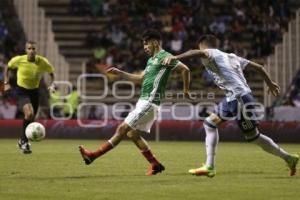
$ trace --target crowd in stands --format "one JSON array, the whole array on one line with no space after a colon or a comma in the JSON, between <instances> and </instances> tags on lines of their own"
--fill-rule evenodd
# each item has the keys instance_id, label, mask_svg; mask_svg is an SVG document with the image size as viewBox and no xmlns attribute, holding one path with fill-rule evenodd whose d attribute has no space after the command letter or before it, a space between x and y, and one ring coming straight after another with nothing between
<instances>
[{"instance_id":1,"label":"crowd in stands","mask_svg":"<svg viewBox=\"0 0 300 200\"><path fill-rule=\"evenodd\" d=\"M273 103L273 107L275 107L281 105L285 105L297 107L300 107L300 69L299 69L292 80L285 94L284 94Z\"/></svg>"},{"instance_id":2,"label":"crowd in stands","mask_svg":"<svg viewBox=\"0 0 300 200\"><path fill-rule=\"evenodd\" d=\"M3 74L4 66L8 63L9 59L17 55L24 54L25 41L26 41L24 32L14 9L13 1L7 0L1 0L0 3L0 92L0 119L6 119L23 118L22 114L17 107L16 99L17 97L13 86L9 93L3 93ZM49 101L53 95L49 95L47 88L43 80L41 83L40 92L42 94L40 97L40 118L50 118ZM78 102L76 106L76 101L78 97L76 99L76 93L72 91L72 94L66 99L62 100L62 103L67 103L72 106L63 106L60 111L55 117L70 116L75 119L76 108L78 104ZM10 84L15 87L16 82L16 78L14 73L11 73Z\"/></svg>"},{"instance_id":3,"label":"crowd in stands","mask_svg":"<svg viewBox=\"0 0 300 200\"><path fill-rule=\"evenodd\" d=\"M26 41L24 32L14 9L13 2L9 0L2 0L0 3L0 92L0 119L6 119L23 118L22 114L17 106L16 101L17 97L15 93L14 86L9 93L3 93L3 74L4 66L8 63L9 59L17 55L24 54L25 41ZM77 109L79 102L79 97L75 87L66 98L61 98L61 96L58 92L54 94L49 94L47 87L43 79L40 85L40 94L40 107L39 118L51 118L51 115L57 118L65 117L70 118L76 118ZM11 74L10 84L13 86L16 84L15 74ZM49 108L55 104L59 104L55 108L53 113L51 113Z\"/></svg>"},{"instance_id":4,"label":"crowd in stands","mask_svg":"<svg viewBox=\"0 0 300 200\"><path fill-rule=\"evenodd\" d=\"M141 49L141 42L138 33L147 28L152 27L158 29L163 33L164 43L164 48L175 54L195 47L199 35L206 33L212 33L218 36L221 42L220 47L227 52L233 52L244 57L251 58L261 58L270 54L275 43L280 41L282 33L286 31L288 22L292 16L288 0L268 0L264 1L256 0L251 1L243 0L238 1L190 0L139 1L135 0L71 0L70 9L74 15L90 15L107 19L102 31L93 31L89 33L86 39L86 45L95 49L93 57L87 69L91 72L96 71L103 67L115 64L122 66L127 70L143 69L146 58ZM97 70L93 67L98 64ZM78 9L83 6L86 9Z\"/></svg>"},{"instance_id":5,"label":"crowd in stands","mask_svg":"<svg viewBox=\"0 0 300 200\"><path fill-rule=\"evenodd\" d=\"M0 92L0 119L9 119L17 117L20 114L17 112L16 99L16 95L14 90L11 91L10 98L4 98L3 92L3 73L4 67L7 63L10 58L24 51L24 47L23 45L25 40L24 34L20 25L18 21L18 18L14 10L13 2L8 0L2 0L0 3ZM14 79L11 81L14 82Z\"/></svg>"},{"instance_id":6,"label":"crowd in stands","mask_svg":"<svg viewBox=\"0 0 300 200\"><path fill-rule=\"evenodd\" d=\"M282 33L287 30L288 21L294 17L290 4L291 0L267 0L263 1L257 0L241 0L237 1L231 0L173 0L155 1L147 0L143 1L133 0L70 0L69 10L72 15L89 15L94 19L102 18L106 23L98 25L103 27L101 31L97 28L86 35L86 46L95 50L87 66L87 71L93 73L104 72L110 65L117 65L124 70L131 72L143 70L147 59L143 52L139 33L150 27L160 30L163 36L165 49L175 54L185 51L191 48L195 48L199 35L211 32L220 38L220 48L227 52L232 52L250 59L262 58L272 53L274 44L280 41ZM13 7L12 0L0 0L0 82L3 77L2 73L4 64L13 56L24 52L24 45L25 37ZM193 68L193 71L201 75L204 87L213 85L211 78L208 74L202 73L199 60L191 60L186 63ZM0 118L6 118L2 115L10 112L2 111L8 105L15 105L14 100L5 101L1 96L0 103ZM71 115L76 118L66 107L58 111L57 116ZM171 82L171 87L177 88L178 81ZM49 99L54 98L50 96L43 99ZM44 105L50 103L45 100Z\"/></svg>"}]
</instances>

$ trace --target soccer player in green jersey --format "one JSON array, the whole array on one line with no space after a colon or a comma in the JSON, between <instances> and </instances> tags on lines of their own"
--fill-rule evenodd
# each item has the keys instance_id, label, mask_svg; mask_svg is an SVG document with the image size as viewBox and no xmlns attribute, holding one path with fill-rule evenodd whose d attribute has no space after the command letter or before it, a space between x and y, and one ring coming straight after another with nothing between
<instances>
[{"instance_id":1,"label":"soccer player in green jersey","mask_svg":"<svg viewBox=\"0 0 300 200\"><path fill-rule=\"evenodd\" d=\"M80 152L86 164L90 164L97 158L108 152L108 151L117 146L126 135L131 139L140 150L143 155L148 161L150 165L146 174L150 176L162 172L165 168L156 158L151 151L148 144L141 135L146 132L149 133L151 127L157 116L158 109L162 99L164 98L165 86L170 75L173 70L179 71L182 75L183 81L183 92L187 97L189 91L190 73L189 68L181 62L175 61L167 65L162 65L162 60L166 57L172 55L161 48L161 36L159 32L155 30L147 30L142 36L144 50L150 57L147 63L147 66L142 74L133 74L122 71L116 68L112 68L107 72L117 75L121 78L135 82L142 82L141 95L136 105L136 108L131 112L129 114L123 123L119 125L115 133L108 141L103 144L95 151L86 150L83 146L79 146Z\"/></svg>"},{"instance_id":2,"label":"soccer player in green jersey","mask_svg":"<svg viewBox=\"0 0 300 200\"><path fill-rule=\"evenodd\" d=\"M33 122L38 109L39 103L39 86L42 75L45 72L49 73L51 78L51 82L49 90L54 90L55 87L54 82L54 67L50 64L46 58L39 55L37 55L36 43L32 41L28 41L25 46L27 54L13 57L8 63L8 66L5 67L4 74L4 92L8 91L11 87L9 83L9 78L8 71L11 69L17 69L17 83L16 90L18 98L18 108L24 113L23 128L22 136L18 142L18 146L24 154L28 154L32 153L28 139L26 136L25 131L26 127L32 122Z\"/></svg>"}]
</instances>

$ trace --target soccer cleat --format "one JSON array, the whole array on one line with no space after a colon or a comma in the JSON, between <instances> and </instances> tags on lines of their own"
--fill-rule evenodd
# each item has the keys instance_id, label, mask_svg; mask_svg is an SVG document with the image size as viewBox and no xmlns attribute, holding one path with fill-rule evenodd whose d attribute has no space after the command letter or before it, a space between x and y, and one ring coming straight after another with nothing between
<instances>
[{"instance_id":1,"label":"soccer cleat","mask_svg":"<svg viewBox=\"0 0 300 200\"><path fill-rule=\"evenodd\" d=\"M290 176L294 176L296 173L296 167L298 163L299 159L299 155L295 154L291 154L286 161L288 166L290 170Z\"/></svg>"},{"instance_id":2,"label":"soccer cleat","mask_svg":"<svg viewBox=\"0 0 300 200\"><path fill-rule=\"evenodd\" d=\"M208 167L205 165L202 166L202 167L194 169L190 169L188 172L193 175L200 176L206 176L211 178L215 176L216 174L216 170L212 167Z\"/></svg>"},{"instance_id":3,"label":"soccer cleat","mask_svg":"<svg viewBox=\"0 0 300 200\"><path fill-rule=\"evenodd\" d=\"M17 145L21 151L25 154L31 154L32 152L31 148L30 147L30 143L22 141L23 140L19 140Z\"/></svg>"},{"instance_id":4,"label":"soccer cleat","mask_svg":"<svg viewBox=\"0 0 300 200\"><path fill-rule=\"evenodd\" d=\"M86 149L81 145L80 144L79 149L80 153L82 157L85 162L86 165L88 165L92 163L95 159L92 155L92 152Z\"/></svg>"},{"instance_id":5,"label":"soccer cleat","mask_svg":"<svg viewBox=\"0 0 300 200\"><path fill-rule=\"evenodd\" d=\"M155 174L160 173L165 170L165 167L161 164L160 163L157 165L153 165L151 164L148 169L146 175L148 176L157 175Z\"/></svg>"}]
</instances>

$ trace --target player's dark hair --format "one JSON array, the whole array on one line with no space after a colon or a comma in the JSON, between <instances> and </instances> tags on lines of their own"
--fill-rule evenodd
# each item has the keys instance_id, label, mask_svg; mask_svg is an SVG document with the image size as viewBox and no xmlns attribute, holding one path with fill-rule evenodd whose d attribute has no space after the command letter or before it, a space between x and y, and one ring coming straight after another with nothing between
<instances>
[{"instance_id":1,"label":"player's dark hair","mask_svg":"<svg viewBox=\"0 0 300 200\"><path fill-rule=\"evenodd\" d=\"M26 40L26 44L36 44L36 42L31 40L27 41Z\"/></svg>"},{"instance_id":2,"label":"player's dark hair","mask_svg":"<svg viewBox=\"0 0 300 200\"><path fill-rule=\"evenodd\" d=\"M204 34L206 35L202 35L200 38L199 37L198 44L203 43L207 44L206 45L210 47L217 48L218 46L218 39L215 35L209 34Z\"/></svg>"},{"instance_id":3,"label":"player's dark hair","mask_svg":"<svg viewBox=\"0 0 300 200\"><path fill-rule=\"evenodd\" d=\"M145 31L142 35L142 39L143 41L152 40L156 40L161 41L162 39L160 32L156 30L152 29L149 29Z\"/></svg>"}]
</instances>

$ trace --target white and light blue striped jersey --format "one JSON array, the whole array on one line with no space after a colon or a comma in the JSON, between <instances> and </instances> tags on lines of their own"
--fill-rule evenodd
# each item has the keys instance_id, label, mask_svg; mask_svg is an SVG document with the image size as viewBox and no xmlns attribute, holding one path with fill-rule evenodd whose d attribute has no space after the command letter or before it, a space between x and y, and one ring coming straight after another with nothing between
<instances>
[{"instance_id":1,"label":"white and light blue striped jersey","mask_svg":"<svg viewBox=\"0 0 300 200\"><path fill-rule=\"evenodd\" d=\"M251 90L248 85L243 73L244 68L247 66L250 61L246 59L240 57L232 53L228 54L217 49L205 49L209 57L201 60L209 74L211 74L213 78L216 85L220 88L225 91L227 101L231 101L236 99L238 97L251 92Z\"/></svg>"}]
</instances>

